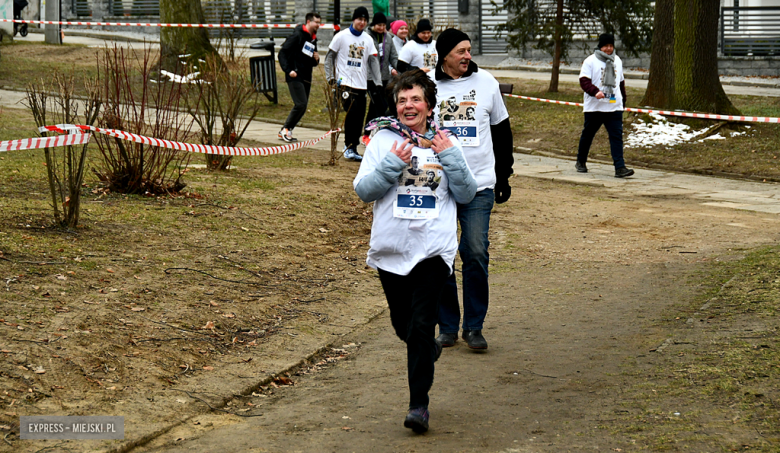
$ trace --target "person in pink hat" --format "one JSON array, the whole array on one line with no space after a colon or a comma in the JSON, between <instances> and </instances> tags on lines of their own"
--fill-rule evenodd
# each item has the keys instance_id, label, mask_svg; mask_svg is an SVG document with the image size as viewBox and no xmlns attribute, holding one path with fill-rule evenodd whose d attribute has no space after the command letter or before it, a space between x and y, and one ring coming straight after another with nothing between
<instances>
[{"instance_id":1,"label":"person in pink hat","mask_svg":"<svg viewBox=\"0 0 780 453\"><path fill-rule=\"evenodd\" d=\"M396 20L391 23L390 29L393 36L392 41L396 48L399 55L404 45L408 42L408 38L409 30L407 22L400 20Z\"/></svg>"}]
</instances>

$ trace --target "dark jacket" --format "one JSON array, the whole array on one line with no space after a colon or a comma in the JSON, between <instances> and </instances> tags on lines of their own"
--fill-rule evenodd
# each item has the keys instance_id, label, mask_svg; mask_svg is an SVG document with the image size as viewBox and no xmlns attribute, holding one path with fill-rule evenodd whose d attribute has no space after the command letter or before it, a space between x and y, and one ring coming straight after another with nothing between
<instances>
[{"instance_id":1,"label":"dark jacket","mask_svg":"<svg viewBox=\"0 0 780 453\"><path fill-rule=\"evenodd\" d=\"M377 34L373 29L369 29L368 34L373 38L377 51L377 55L380 65L381 75L383 83L387 83L391 78L391 70L397 67L398 61L398 54L392 39L393 35L387 32L381 35Z\"/></svg>"},{"instance_id":2,"label":"dark jacket","mask_svg":"<svg viewBox=\"0 0 780 453\"><path fill-rule=\"evenodd\" d=\"M317 48L317 41L316 37L309 34L304 25L298 25L294 30L290 37L288 37L280 49L278 58L280 66L284 73L286 82L295 81L304 81L311 82L313 67L318 66L318 61L303 52L305 43L308 43L313 46L315 52ZM292 71L297 71L297 77L293 78L288 74Z\"/></svg>"}]
</instances>

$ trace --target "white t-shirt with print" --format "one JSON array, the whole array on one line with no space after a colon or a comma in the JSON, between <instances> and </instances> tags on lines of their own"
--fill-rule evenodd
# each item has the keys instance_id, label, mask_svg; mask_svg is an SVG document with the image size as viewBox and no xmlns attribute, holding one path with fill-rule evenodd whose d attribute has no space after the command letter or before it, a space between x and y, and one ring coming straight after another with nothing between
<instances>
[{"instance_id":1,"label":"white t-shirt with print","mask_svg":"<svg viewBox=\"0 0 780 453\"><path fill-rule=\"evenodd\" d=\"M599 99L584 92L584 112L607 112L620 111L624 110L623 99L619 88L620 82L624 81L622 61L618 56L613 54L615 57L614 64L616 85L614 90L615 102L610 102L609 96L603 99ZM599 60L595 54L586 58L582 65L579 78L586 77L597 87L603 92L603 73L607 63Z\"/></svg>"},{"instance_id":2,"label":"white t-shirt with print","mask_svg":"<svg viewBox=\"0 0 780 453\"><path fill-rule=\"evenodd\" d=\"M436 66L437 60L436 41L434 40L426 44L420 44L413 40L411 40L405 44L399 55L398 59L418 68L427 68L431 70L428 74L433 74Z\"/></svg>"},{"instance_id":3,"label":"white t-shirt with print","mask_svg":"<svg viewBox=\"0 0 780 453\"><path fill-rule=\"evenodd\" d=\"M377 51L371 36L364 32L359 36L353 35L349 29L336 34L330 44L329 49L337 53L335 69L335 77L337 80L341 79L341 84L353 88L367 90L368 60L372 55L376 55Z\"/></svg>"},{"instance_id":4,"label":"white t-shirt with print","mask_svg":"<svg viewBox=\"0 0 780 453\"><path fill-rule=\"evenodd\" d=\"M410 179L416 179L409 176L410 164L384 196L376 200L373 207L373 218L367 264L373 268L377 268L400 275L408 275L419 262L440 255L452 272L457 246L457 209L455 199L449 191L447 176L434 165L425 164L434 153L431 149L414 147L412 151L413 156L418 156L420 179L430 166L439 172L434 191L438 213L437 217L433 218L414 220L398 217L397 212L399 201L399 188L407 187ZM361 180L373 172L391 149L393 142L402 143L403 139L397 134L388 130L380 130L374 136L367 147L352 186L357 187ZM460 149L459 141L452 137L452 145ZM413 182L408 187L424 185Z\"/></svg>"},{"instance_id":5,"label":"white t-shirt with print","mask_svg":"<svg viewBox=\"0 0 780 453\"><path fill-rule=\"evenodd\" d=\"M479 191L495 187L496 179L492 136L489 126L494 126L507 119L509 115L500 92L498 82L488 71L480 69L466 78L437 80L437 105L434 111L434 117L439 125L447 128L457 135L462 146L465 158L475 177Z\"/></svg>"}]
</instances>

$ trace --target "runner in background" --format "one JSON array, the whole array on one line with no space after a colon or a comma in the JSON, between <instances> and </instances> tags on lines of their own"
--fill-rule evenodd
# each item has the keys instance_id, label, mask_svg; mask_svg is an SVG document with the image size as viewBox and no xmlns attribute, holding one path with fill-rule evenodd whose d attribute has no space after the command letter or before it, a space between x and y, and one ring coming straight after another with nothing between
<instances>
[{"instance_id":1,"label":"runner in background","mask_svg":"<svg viewBox=\"0 0 780 453\"><path fill-rule=\"evenodd\" d=\"M343 155L346 160L362 161L357 149L363 129L366 110L366 92L371 91L372 97L381 96L380 89L382 80L378 62L377 53L373 40L364 30L368 22L368 10L361 5L353 13L352 24L349 28L335 35L330 44L325 60L325 70L328 83L341 94L343 108L346 113L344 137L345 145Z\"/></svg>"},{"instance_id":2,"label":"runner in background","mask_svg":"<svg viewBox=\"0 0 780 453\"><path fill-rule=\"evenodd\" d=\"M292 131L305 114L307 108L312 81L312 73L313 67L318 66L320 58L317 49L317 40L316 35L321 23L321 18L318 12L310 12L305 17L305 24L295 28L291 36L287 38L280 50L278 58L280 66L285 74L285 78L294 105L283 127L278 134L278 138L288 143L297 141L292 135Z\"/></svg>"},{"instance_id":3,"label":"runner in background","mask_svg":"<svg viewBox=\"0 0 780 453\"><path fill-rule=\"evenodd\" d=\"M381 116L385 116L388 109L388 99L385 95L385 89L393 76L397 74L395 67L398 61L398 56L394 45L389 34L386 30L386 18L384 14L380 13L376 13L373 18L368 33L373 39L378 52L378 57L382 80L382 86L378 88L381 96L377 97L371 96L366 119L366 125L371 121ZM367 145L368 139L368 135L364 130L363 143Z\"/></svg>"},{"instance_id":4,"label":"runner in background","mask_svg":"<svg viewBox=\"0 0 780 453\"><path fill-rule=\"evenodd\" d=\"M390 29L393 36L393 42L396 48L398 54L400 55L404 45L408 42L408 38L409 30L407 22L400 20L396 20L391 23Z\"/></svg>"},{"instance_id":5,"label":"runner in background","mask_svg":"<svg viewBox=\"0 0 780 453\"><path fill-rule=\"evenodd\" d=\"M620 178L628 177L634 175L634 170L626 167L623 156L623 128L622 117L625 106L626 94L622 63L621 59L614 53L614 36L610 34L601 34L594 54L586 58L582 65L579 77L580 85L584 92L584 125L579 143L577 159L575 166L576 170L581 173L588 173L586 163L593 138L602 125L607 129L611 154L615 169L615 177Z\"/></svg>"},{"instance_id":6,"label":"runner in background","mask_svg":"<svg viewBox=\"0 0 780 453\"><path fill-rule=\"evenodd\" d=\"M487 313L489 301L488 272L489 256L488 251L489 243L488 236L491 212L494 204L506 202L512 193L508 180L513 171L513 139L508 113L496 79L488 72L479 68L471 59L471 41L467 34L455 29L447 29L438 37L437 50L440 57L435 70L439 124L457 134L467 162L477 180L478 192L471 202L457 204L457 218L461 228L459 251L462 262L463 306L462 337L471 349L487 349L488 345L482 333L483 323ZM438 342L444 347L453 346L456 342L460 319L460 311L456 279L453 273L448 280L441 301Z\"/></svg>"},{"instance_id":7,"label":"runner in background","mask_svg":"<svg viewBox=\"0 0 780 453\"><path fill-rule=\"evenodd\" d=\"M431 22L427 19L421 19L417 25L416 32L408 43L405 44L400 54L397 68L399 72L404 72L410 70L419 68L433 77L433 71L436 67L437 59L436 41L433 39Z\"/></svg>"}]
</instances>

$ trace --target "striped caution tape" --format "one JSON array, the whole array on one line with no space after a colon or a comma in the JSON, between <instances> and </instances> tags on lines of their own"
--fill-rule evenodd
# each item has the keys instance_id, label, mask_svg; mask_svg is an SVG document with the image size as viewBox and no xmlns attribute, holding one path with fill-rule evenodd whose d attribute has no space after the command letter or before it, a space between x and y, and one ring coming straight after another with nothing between
<instances>
[{"instance_id":1,"label":"striped caution tape","mask_svg":"<svg viewBox=\"0 0 780 453\"><path fill-rule=\"evenodd\" d=\"M297 27L299 24L200 24L178 23L147 23L125 22L87 22L27 20L17 19L0 19L0 22L10 22L22 24L61 25L94 26L113 26L158 27L191 28L212 28L216 29L225 28L273 29L291 29ZM333 29L337 27L332 24L322 24L319 28L328 29Z\"/></svg>"},{"instance_id":2,"label":"striped caution tape","mask_svg":"<svg viewBox=\"0 0 780 453\"><path fill-rule=\"evenodd\" d=\"M91 137L91 133L82 133L81 133L48 137L41 137L24 139L18 140L0 141L0 152L14 151L58 147L83 144L88 143Z\"/></svg>"},{"instance_id":3,"label":"striped caution tape","mask_svg":"<svg viewBox=\"0 0 780 453\"><path fill-rule=\"evenodd\" d=\"M760 117L742 116L724 115L705 113L697 113L678 111L671 111L633 108L624 108L625 111L640 113L651 113L669 116L673 116L693 118L699 118L739 122L777 123L780 123L780 118L776 117ZM504 96L521 99L549 103L582 107L583 103L578 103L525 96L508 94L504 94Z\"/></svg>"},{"instance_id":4,"label":"striped caution tape","mask_svg":"<svg viewBox=\"0 0 780 453\"><path fill-rule=\"evenodd\" d=\"M314 145L334 133L340 132L341 129L332 130L317 138L286 145L271 147L246 148L193 144L153 138L117 130L84 125L54 125L39 127L40 132L54 132L68 135L5 141L0 142L0 151L36 149L88 143L92 132L98 133L125 140L160 147L184 151L206 154L237 156L263 156L279 154L296 150Z\"/></svg>"}]
</instances>

